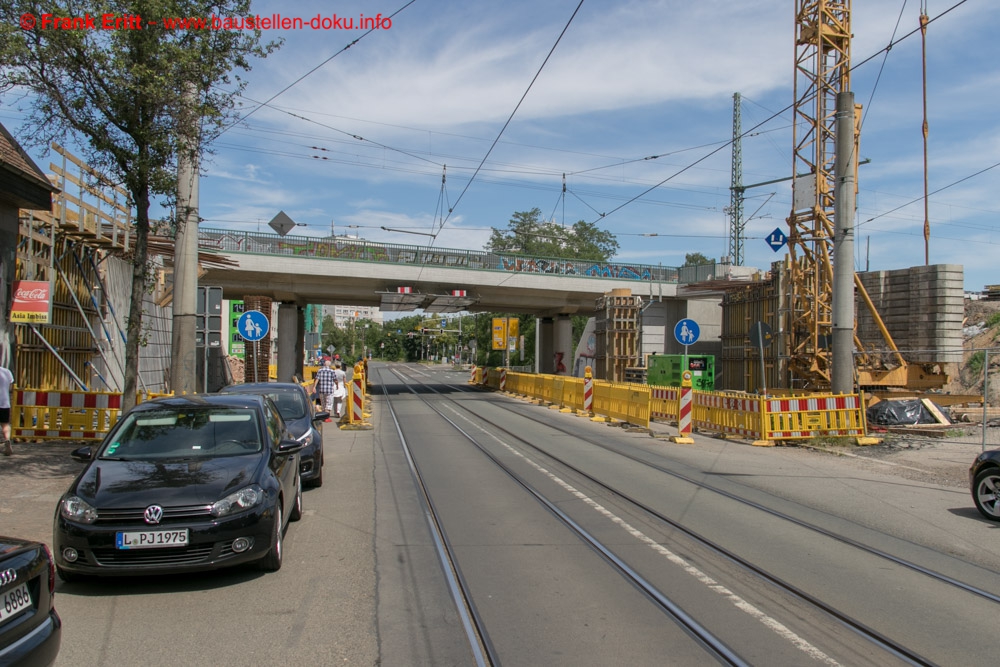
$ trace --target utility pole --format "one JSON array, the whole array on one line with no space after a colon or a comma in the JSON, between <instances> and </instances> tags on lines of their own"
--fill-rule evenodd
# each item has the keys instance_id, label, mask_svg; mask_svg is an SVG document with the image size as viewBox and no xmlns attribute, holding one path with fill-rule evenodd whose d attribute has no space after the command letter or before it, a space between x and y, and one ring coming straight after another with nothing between
<instances>
[{"instance_id":1,"label":"utility pole","mask_svg":"<svg viewBox=\"0 0 1000 667\"><path fill-rule=\"evenodd\" d=\"M853 392L854 376L853 341L854 337L854 230L856 175L855 109L853 92L846 91L838 93L836 99L835 190L833 260L831 386L832 392L845 394Z\"/></svg>"},{"instance_id":2,"label":"utility pole","mask_svg":"<svg viewBox=\"0 0 1000 667\"><path fill-rule=\"evenodd\" d=\"M176 393L194 393L197 387L196 327L197 307L197 265L199 206L199 147L197 139L194 146L182 141L179 149L176 212L176 241L174 263L172 350L170 389ZM185 87L183 98L188 122L201 124L195 113L197 99L195 85L189 82Z\"/></svg>"}]
</instances>

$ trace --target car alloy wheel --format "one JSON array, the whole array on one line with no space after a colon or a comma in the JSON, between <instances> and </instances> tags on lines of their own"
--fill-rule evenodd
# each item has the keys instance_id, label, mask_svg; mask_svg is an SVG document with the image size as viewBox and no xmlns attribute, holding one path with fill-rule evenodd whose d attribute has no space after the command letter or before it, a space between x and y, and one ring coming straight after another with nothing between
<instances>
[{"instance_id":1,"label":"car alloy wheel","mask_svg":"<svg viewBox=\"0 0 1000 667\"><path fill-rule=\"evenodd\" d=\"M978 511L986 518L993 521L1000 521L1000 468L989 468L978 473L975 478L973 489L973 498Z\"/></svg>"},{"instance_id":2,"label":"car alloy wheel","mask_svg":"<svg viewBox=\"0 0 1000 667\"><path fill-rule=\"evenodd\" d=\"M260 569L267 571L276 571L280 569L282 564L283 548L283 533L281 500L279 496L275 509L274 516L274 527L273 542L267 554L259 561Z\"/></svg>"}]
</instances>

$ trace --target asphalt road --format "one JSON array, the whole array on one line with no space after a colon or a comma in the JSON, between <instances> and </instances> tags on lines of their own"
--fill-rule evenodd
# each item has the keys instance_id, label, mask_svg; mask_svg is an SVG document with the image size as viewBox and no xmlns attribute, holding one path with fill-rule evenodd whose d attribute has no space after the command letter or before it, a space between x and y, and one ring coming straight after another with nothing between
<instances>
[{"instance_id":1,"label":"asphalt road","mask_svg":"<svg viewBox=\"0 0 1000 667\"><path fill-rule=\"evenodd\" d=\"M114 664L240 665L268 661L323 665L469 664L471 659L429 539L412 480L396 442L397 435L376 393L374 431L339 431L326 424L326 480L323 487L304 492L304 519L289 526L283 569L269 575L246 569L199 575L58 584L56 605L64 621L63 645L57 665ZM997 525L981 519L972 504L964 472L980 447L973 444L936 443L919 439L875 448L837 448L833 453L793 447L761 448L695 435L695 446L652 440L649 435L576 420L596 434L605 433L717 477L735 479L771 495L807 505L886 537L919 545L931 560L943 553L979 566L991 576L1000 571L1000 532ZM18 443L14 457L0 457L0 533L51 542L51 522L57 499L82 465L68 457L77 443ZM467 553L490 536L475 522L487 510L461 501L450 510L460 517ZM435 369L422 371L432 382L463 382L467 374ZM550 529L532 518L523 529L527 540L541 541ZM497 580L497 592L530 594L529 579L512 585ZM456 498L472 496L488 478L469 477ZM461 463L447 452L435 454L440 472ZM472 573L488 582L492 571L484 558L481 571ZM417 412L403 417L406 424L423 419ZM427 443L444 434L429 430ZM552 420L574 418L547 412ZM636 629L619 627L622 637ZM496 617L497 625L515 623ZM655 426L662 435L671 427Z\"/></svg>"}]
</instances>

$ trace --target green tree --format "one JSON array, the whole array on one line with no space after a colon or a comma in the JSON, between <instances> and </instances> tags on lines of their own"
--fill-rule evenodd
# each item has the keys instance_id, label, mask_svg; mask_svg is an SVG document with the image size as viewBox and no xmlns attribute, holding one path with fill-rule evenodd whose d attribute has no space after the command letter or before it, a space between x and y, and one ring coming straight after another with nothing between
<instances>
[{"instance_id":1,"label":"green tree","mask_svg":"<svg viewBox=\"0 0 1000 667\"><path fill-rule=\"evenodd\" d=\"M537 207L530 211L514 213L506 229L492 228L491 237L485 249L492 252L506 252L546 257L600 261L607 261L614 257L620 247L613 233L597 228L593 223L580 221L569 227L541 221L541 212ZM493 316L501 317L507 314L488 314L477 326L477 333L487 345L477 347L477 362L489 365L502 364L503 353L491 350L491 320ZM521 335L525 337L525 358L521 362L518 351L512 358L512 365L535 365L535 317L520 314L521 326ZM584 316L573 316L573 345L578 342L588 318Z\"/></svg>"},{"instance_id":2,"label":"green tree","mask_svg":"<svg viewBox=\"0 0 1000 667\"><path fill-rule=\"evenodd\" d=\"M699 266L713 263L713 261L699 252L685 253L685 261L683 266Z\"/></svg>"},{"instance_id":3,"label":"green tree","mask_svg":"<svg viewBox=\"0 0 1000 667\"><path fill-rule=\"evenodd\" d=\"M134 405L142 320L142 301L148 275L148 241L151 200L157 196L173 197L176 190L176 161L181 149L197 155L222 130L235 114L235 99L245 84L234 71L250 69L250 58L266 56L277 44L262 44L260 30L171 30L164 27L164 17L251 16L251 0L221 0L207 3L193 0L134 0L126 3L109 0L54 0L39 6L36 0L5 0L0 6L0 86L25 91L29 115L20 133L28 144L47 146L51 140L79 139L85 145L86 159L106 183L120 185L128 191L136 210L134 244L127 252L134 265L128 318L122 405L125 410ZM42 14L62 17L141 16L141 29L93 29L65 30L46 28ZM186 89L196 91L194 102L181 93Z\"/></svg>"},{"instance_id":4,"label":"green tree","mask_svg":"<svg viewBox=\"0 0 1000 667\"><path fill-rule=\"evenodd\" d=\"M514 213L506 229L492 228L491 236L484 249L490 252L504 252L544 257L604 261L613 258L620 246L612 232L599 229L596 225L581 220L569 227L541 220L541 212L537 207L530 211Z\"/></svg>"}]
</instances>

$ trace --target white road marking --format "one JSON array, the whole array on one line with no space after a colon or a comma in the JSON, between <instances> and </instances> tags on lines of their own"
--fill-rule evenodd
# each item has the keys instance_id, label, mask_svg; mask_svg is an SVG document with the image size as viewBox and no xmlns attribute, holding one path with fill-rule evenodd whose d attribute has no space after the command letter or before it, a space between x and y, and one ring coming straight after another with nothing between
<instances>
[{"instance_id":1,"label":"white road marking","mask_svg":"<svg viewBox=\"0 0 1000 667\"><path fill-rule=\"evenodd\" d=\"M602 515L620 526L634 538L645 544L672 563L680 567L686 572L711 590L726 598L738 609L748 614L815 660L833 666L839 666L839 663L777 620L716 581L680 556L674 553L601 505L516 449L493 433L475 423L452 407L447 406L454 415L495 440L513 454L521 458L528 464Z\"/></svg>"}]
</instances>

